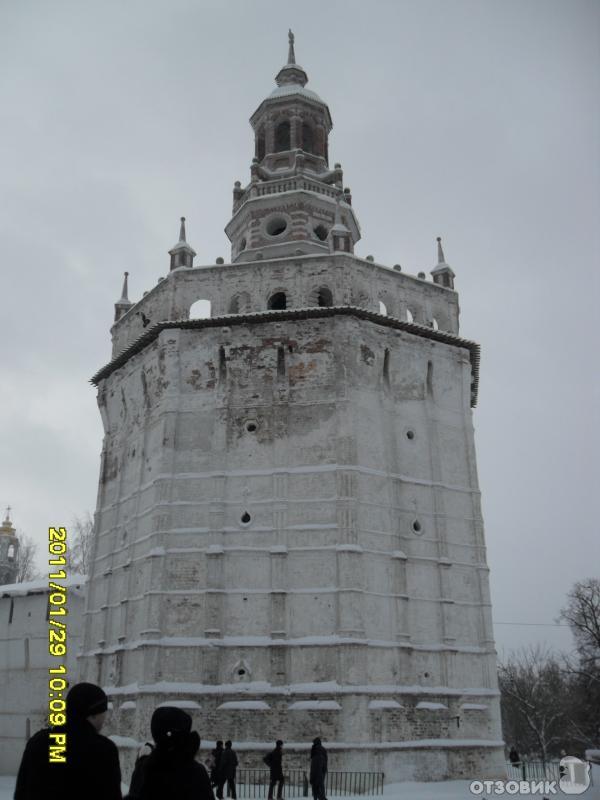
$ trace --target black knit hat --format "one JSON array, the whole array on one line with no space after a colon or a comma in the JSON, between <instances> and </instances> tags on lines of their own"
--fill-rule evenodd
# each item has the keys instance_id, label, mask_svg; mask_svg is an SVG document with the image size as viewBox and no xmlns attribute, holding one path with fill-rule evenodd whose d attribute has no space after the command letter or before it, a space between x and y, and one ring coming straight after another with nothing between
<instances>
[{"instance_id":1,"label":"black knit hat","mask_svg":"<svg viewBox=\"0 0 600 800\"><path fill-rule=\"evenodd\" d=\"M151 733L153 738L157 745L164 744L168 744L170 739L174 737L180 738L182 734L189 734L191 730L192 722L191 716L181 709L176 707L164 706L156 709L153 714L151 720Z\"/></svg>"},{"instance_id":2,"label":"black knit hat","mask_svg":"<svg viewBox=\"0 0 600 800\"><path fill-rule=\"evenodd\" d=\"M108 699L106 694L99 686L89 683L82 682L74 685L69 689L66 700L67 702L67 720L76 718L81 719L107 711L108 705Z\"/></svg>"}]
</instances>

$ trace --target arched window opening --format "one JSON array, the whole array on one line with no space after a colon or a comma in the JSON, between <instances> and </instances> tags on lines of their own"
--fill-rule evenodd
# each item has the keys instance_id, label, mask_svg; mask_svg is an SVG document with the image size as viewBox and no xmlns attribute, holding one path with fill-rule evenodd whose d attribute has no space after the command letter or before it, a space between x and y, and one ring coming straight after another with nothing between
<instances>
[{"instance_id":1,"label":"arched window opening","mask_svg":"<svg viewBox=\"0 0 600 800\"><path fill-rule=\"evenodd\" d=\"M433 318L431 322L431 323L433 330L439 330L439 326L438 322L436 318Z\"/></svg>"},{"instance_id":2,"label":"arched window opening","mask_svg":"<svg viewBox=\"0 0 600 800\"><path fill-rule=\"evenodd\" d=\"M15 556L15 547L12 543L8 548L7 555L8 560L14 560Z\"/></svg>"},{"instance_id":3,"label":"arched window opening","mask_svg":"<svg viewBox=\"0 0 600 800\"><path fill-rule=\"evenodd\" d=\"M268 310L283 310L287 308L287 298L285 292L276 292L269 298L268 303Z\"/></svg>"},{"instance_id":4,"label":"arched window opening","mask_svg":"<svg viewBox=\"0 0 600 800\"><path fill-rule=\"evenodd\" d=\"M260 162L264 157L266 152L266 148L265 137L264 133L261 129L257 137L256 148L256 156Z\"/></svg>"},{"instance_id":5,"label":"arched window opening","mask_svg":"<svg viewBox=\"0 0 600 800\"><path fill-rule=\"evenodd\" d=\"M407 308L406 313L407 320L409 323L413 323L414 322L414 318L413 314L410 309Z\"/></svg>"},{"instance_id":6,"label":"arched window opening","mask_svg":"<svg viewBox=\"0 0 600 800\"><path fill-rule=\"evenodd\" d=\"M306 152L311 153L315 153L315 139L313 130L309 124L303 122L302 129L302 149Z\"/></svg>"},{"instance_id":7,"label":"arched window opening","mask_svg":"<svg viewBox=\"0 0 600 800\"><path fill-rule=\"evenodd\" d=\"M223 346L219 346L219 378L222 380L227 377L227 366L225 350Z\"/></svg>"},{"instance_id":8,"label":"arched window opening","mask_svg":"<svg viewBox=\"0 0 600 800\"><path fill-rule=\"evenodd\" d=\"M275 131L275 152L280 152L290 150L290 125L289 121L284 121L278 125Z\"/></svg>"},{"instance_id":9,"label":"arched window opening","mask_svg":"<svg viewBox=\"0 0 600 800\"><path fill-rule=\"evenodd\" d=\"M325 225L319 224L314 229L314 233L320 241L325 241L328 235L328 231Z\"/></svg>"},{"instance_id":10,"label":"arched window opening","mask_svg":"<svg viewBox=\"0 0 600 800\"><path fill-rule=\"evenodd\" d=\"M379 313L382 315L387 316L387 308L384 302L380 300L379 303Z\"/></svg>"},{"instance_id":11,"label":"arched window opening","mask_svg":"<svg viewBox=\"0 0 600 800\"><path fill-rule=\"evenodd\" d=\"M244 251L246 249L247 245L247 240L246 238L242 238L239 248L240 252Z\"/></svg>"},{"instance_id":12,"label":"arched window opening","mask_svg":"<svg viewBox=\"0 0 600 800\"><path fill-rule=\"evenodd\" d=\"M193 303L190 308L189 319L196 319L211 318L211 301L207 299L200 299Z\"/></svg>"},{"instance_id":13,"label":"arched window opening","mask_svg":"<svg viewBox=\"0 0 600 800\"><path fill-rule=\"evenodd\" d=\"M323 307L329 307L333 306L333 298L332 293L330 289L326 287L322 287L318 292L317 298L317 302L318 306Z\"/></svg>"}]
</instances>

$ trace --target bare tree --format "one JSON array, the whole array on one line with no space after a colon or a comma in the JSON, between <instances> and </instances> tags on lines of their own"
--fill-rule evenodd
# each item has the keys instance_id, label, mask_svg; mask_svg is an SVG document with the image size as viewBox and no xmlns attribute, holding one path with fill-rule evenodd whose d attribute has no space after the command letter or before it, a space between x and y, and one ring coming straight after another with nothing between
<instances>
[{"instance_id":1,"label":"bare tree","mask_svg":"<svg viewBox=\"0 0 600 800\"><path fill-rule=\"evenodd\" d=\"M567 604L561 611L559 619L565 621L570 627L574 637L578 651L584 661L592 660L597 663L600 659L600 579L590 578L575 584L567 596Z\"/></svg>"},{"instance_id":2,"label":"bare tree","mask_svg":"<svg viewBox=\"0 0 600 800\"><path fill-rule=\"evenodd\" d=\"M36 567L36 558L38 547L37 543L29 536L25 534L19 534L19 546L17 560L17 576L16 581L20 583L34 580L40 576L40 574Z\"/></svg>"},{"instance_id":3,"label":"bare tree","mask_svg":"<svg viewBox=\"0 0 600 800\"><path fill-rule=\"evenodd\" d=\"M69 530L68 559L68 563L71 573L88 574L90 565L94 523L89 511L82 517L74 517L73 522Z\"/></svg>"},{"instance_id":4,"label":"bare tree","mask_svg":"<svg viewBox=\"0 0 600 800\"><path fill-rule=\"evenodd\" d=\"M587 748L597 748L600 744L600 579L590 578L576 583L567 596L567 604L561 611L559 619L568 623L574 636L577 652L576 656L564 658L564 669L571 685L571 710L568 729L570 735L575 742Z\"/></svg>"},{"instance_id":5,"label":"bare tree","mask_svg":"<svg viewBox=\"0 0 600 800\"><path fill-rule=\"evenodd\" d=\"M532 755L537 754L545 761L553 752L557 752L559 745L564 739L564 730L567 719L567 708L564 702L567 692L567 680L557 659L545 649L538 646L525 649L511 655L507 661L499 665L499 680L504 733L507 740L515 744L520 751Z\"/></svg>"}]
</instances>

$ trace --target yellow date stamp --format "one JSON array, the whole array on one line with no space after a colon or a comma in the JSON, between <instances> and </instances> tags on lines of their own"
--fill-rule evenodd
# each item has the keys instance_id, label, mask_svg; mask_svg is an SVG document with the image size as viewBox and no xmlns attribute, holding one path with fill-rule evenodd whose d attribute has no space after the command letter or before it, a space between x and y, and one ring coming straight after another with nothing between
<instances>
[{"instance_id":1,"label":"yellow date stamp","mask_svg":"<svg viewBox=\"0 0 600 800\"><path fill-rule=\"evenodd\" d=\"M67 574L67 531L65 527L50 527L48 534L49 570L48 623L48 650L51 657L60 661L49 668L48 687L48 720L52 728L65 727L67 722L66 692L68 684L66 663L68 643L67 638L67 588L66 584ZM49 763L65 763L67 755L67 730L59 731L50 730L49 735Z\"/></svg>"}]
</instances>

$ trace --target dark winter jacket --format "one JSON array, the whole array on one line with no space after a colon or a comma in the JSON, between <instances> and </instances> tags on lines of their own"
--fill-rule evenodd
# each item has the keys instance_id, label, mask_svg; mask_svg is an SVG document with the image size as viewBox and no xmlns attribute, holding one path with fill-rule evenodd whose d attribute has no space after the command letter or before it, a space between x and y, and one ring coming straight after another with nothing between
<instances>
[{"instance_id":1,"label":"dark winter jacket","mask_svg":"<svg viewBox=\"0 0 600 800\"><path fill-rule=\"evenodd\" d=\"M193 755L182 753L164 752L157 748L148 756L142 756L137 760L131 782L129 794L125 800L215 800L206 769L203 765L195 761Z\"/></svg>"},{"instance_id":2,"label":"dark winter jacket","mask_svg":"<svg viewBox=\"0 0 600 800\"><path fill-rule=\"evenodd\" d=\"M78 720L66 728L42 729L27 742L17 777L14 800L42 800L53 797L70 800L121 800L121 775L117 748L111 740L97 732L87 720ZM67 737L66 763L49 763L49 733L64 733L66 729Z\"/></svg>"},{"instance_id":3,"label":"dark winter jacket","mask_svg":"<svg viewBox=\"0 0 600 800\"><path fill-rule=\"evenodd\" d=\"M220 763L220 777L222 781L235 778L235 774L238 763L238 759L236 753L230 748L225 748L222 753Z\"/></svg>"},{"instance_id":4,"label":"dark winter jacket","mask_svg":"<svg viewBox=\"0 0 600 800\"><path fill-rule=\"evenodd\" d=\"M327 772L327 763L328 761L327 752L321 744L313 744L311 750L310 778L310 782L313 783L323 780Z\"/></svg>"},{"instance_id":5,"label":"dark winter jacket","mask_svg":"<svg viewBox=\"0 0 600 800\"><path fill-rule=\"evenodd\" d=\"M221 758L224 751L222 746L214 748L211 753L213 760L213 766L211 770L210 775L211 781L213 785L217 785L220 779L221 762Z\"/></svg>"},{"instance_id":6,"label":"dark winter jacket","mask_svg":"<svg viewBox=\"0 0 600 800\"><path fill-rule=\"evenodd\" d=\"M270 777L271 781L276 780L283 780L282 758L283 754L282 749L277 747L265 757L264 762L269 766L270 772Z\"/></svg>"}]
</instances>

